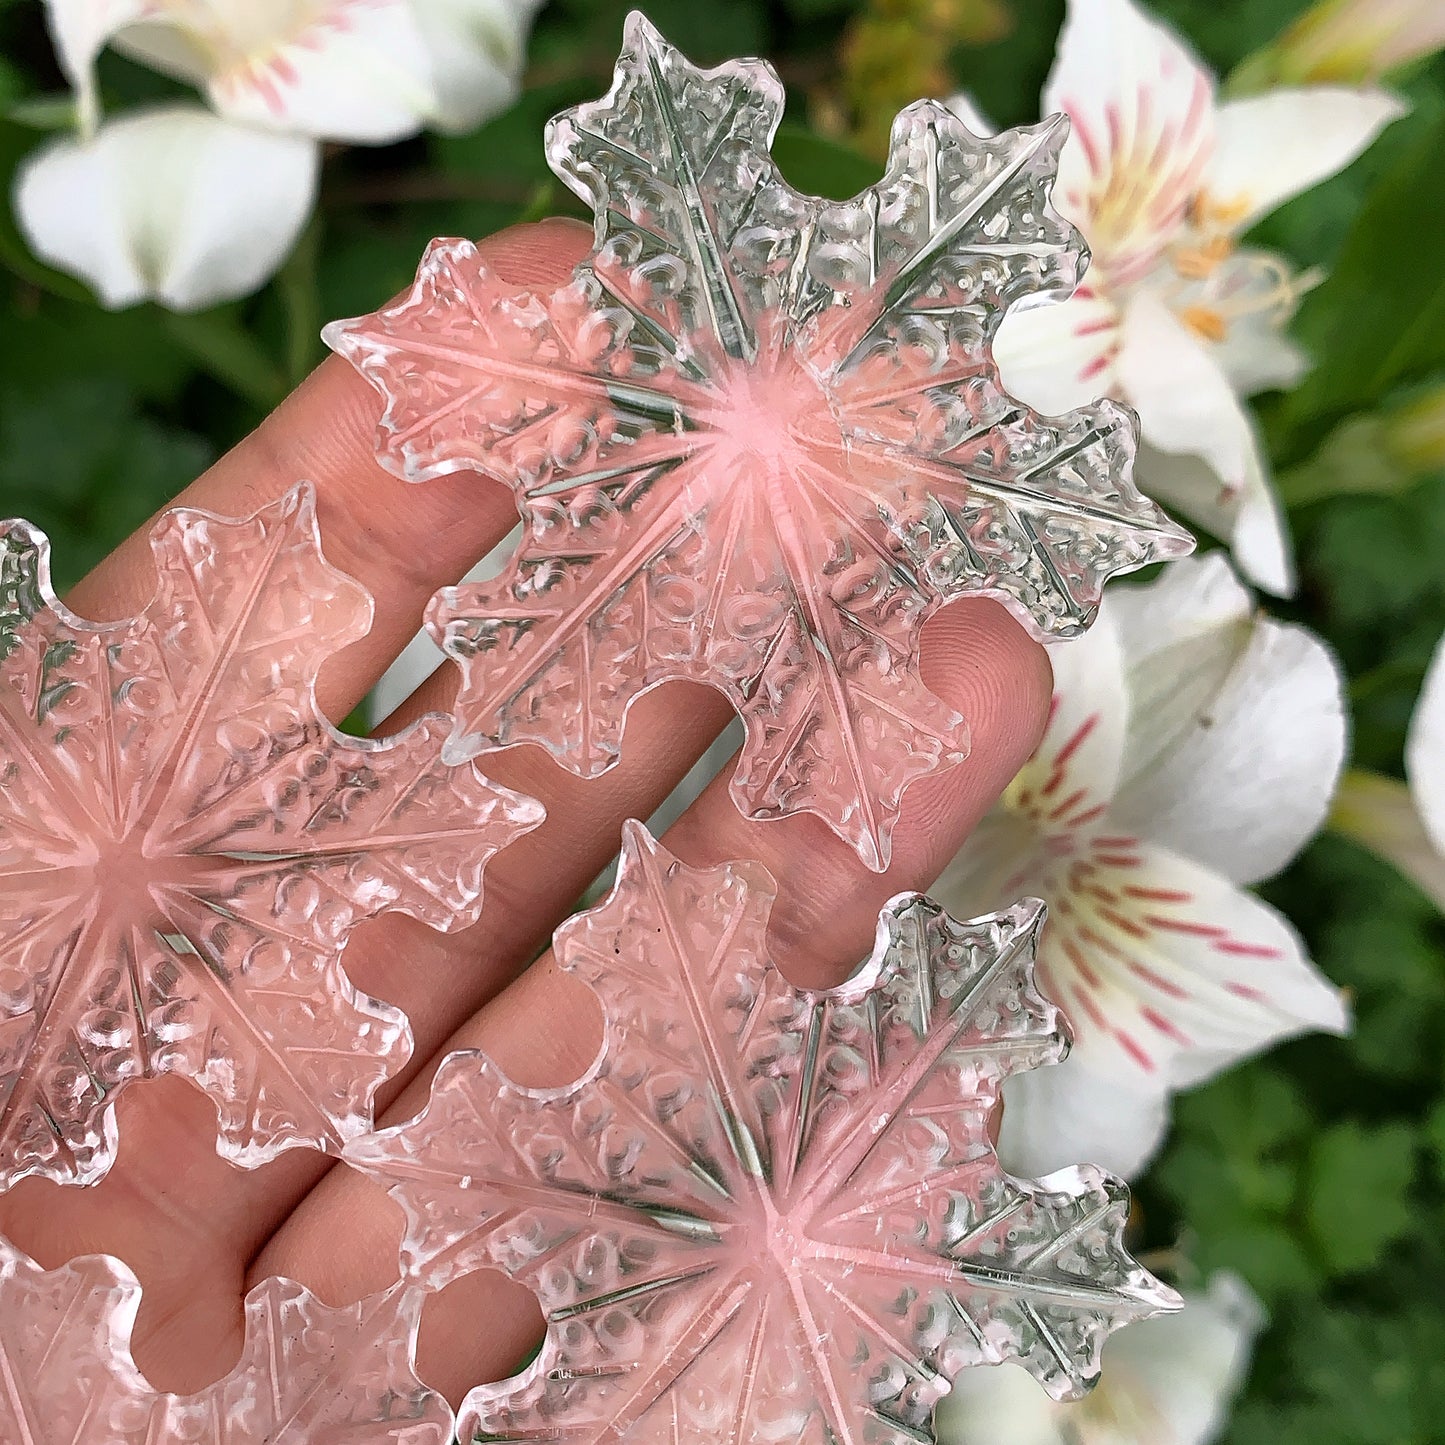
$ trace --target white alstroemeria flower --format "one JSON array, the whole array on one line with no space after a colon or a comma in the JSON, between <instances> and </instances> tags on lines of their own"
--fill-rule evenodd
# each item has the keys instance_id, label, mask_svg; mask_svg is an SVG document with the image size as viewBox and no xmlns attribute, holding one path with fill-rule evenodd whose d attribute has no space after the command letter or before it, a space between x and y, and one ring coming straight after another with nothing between
<instances>
[{"instance_id":1,"label":"white alstroemeria flower","mask_svg":"<svg viewBox=\"0 0 1445 1445\"><path fill-rule=\"evenodd\" d=\"M329 140L385 144L432 125L447 129L469 129L510 102L515 95L527 29L542 0L47 0L51 29L63 64L80 94L83 117L95 117L94 63L107 45L199 87L216 112L233 120Z\"/></svg>"},{"instance_id":2,"label":"white alstroemeria flower","mask_svg":"<svg viewBox=\"0 0 1445 1445\"><path fill-rule=\"evenodd\" d=\"M1336 782L1346 742L1341 680L1331 654L1312 633L1259 615L1220 553L1172 564L1149 586L1111 590L1089 635L1051 649L1056 692L1042 745L939 881L935 896L961 917L986 912L1028 895L1045 899L1050 911L1039 954L1039 980L1073 1025L1074 1049L1062 1064L1016 1077L1006 1085L1000 1151L1007 1168L1033 1178L1084 1157L1129 1177L1155 1153L1167 1125L1169 1096L1279 1039L1313 1029L1343 1032L1348 1020L1342 997L1311 965L1292 926L1246 888L1278 871L1320 826Z\"/></svg>"},{"instance_id":3,"label":"white alstroemeria flower","mask_svg":"<svg viewBox=\"0 0 1445 1445\"><path fill-rule=\"evenodd\" d=\"M1331 826L1382 857L1412 881L1445 912L1445 639L1444 635L1437 644L1413 713L1406 741L1405 766L1408 786L1393 778L1366 772L1346 772L1331 815Z\"/></svg>"},{"instance_id":4,"label":"white alstroemeria flower","mask_svg":"<svg viewBox=\"0 0 1445 1445\"><path fill-rule=\"evenodd\" d=\"M385 144L429 126L455 132L471 129L509 104L517 92L527 33L541 0L47 0L51 31L62 63L80 96L81 141L49 147L29 165L14 198L20 225L45 260L92 283L110 307L152 297L178 309L195 309L244 294L264 282L289 252L311 207L322 140ZM93 68L107 45L199 87L215 113L208 125L200 107L171 107L100 126Z\"/></svg>"},{"instance_id":5,"label":"white alstroemeria flower","mask_svg":"<svg viewBox=\"0 0 1445 1445\"><path fill-rule=\"evenodd\" d=\"M1289 593L1294 583L1288 544L1252 422L1240 397L1297 382L1307 361L1283 331L1309 278L1298 278L1278 255L1236 245L1238 236L1278 205L1344 167L1404 108L1381 91L1335 87L1289 88L1218 104L1214 78L1177 35L1126 0L1071 0L1041 110L1068 114L1073 129L1063 148L1054 198L1059 210L1082 230L1093 253L1092 268L1076 295L1064 303L1012 309L1001 326L994 349L1006 387L1022 400L1053 414L1108 393L1138 410L1144 445L1135 476L1143 488L1228 541L1244 574L1270 592Z\"/></svg>"},{"instance_id":6,"label":"white alstroemeria flower","mask_svg":"<svg viewBox=\"0 0 1445 1445\"><path fill-rule=\"evenodd\" d=\"M1242 1280L1224 1271L1215 1275L1204 1293L1186 1294L1182 1311L1129 1326L1113 1335L1103 1348L1101 1381L1085 1400L1063 1403L1052 1401L1025 1370L1012 1364L963 1371L938 1410L936 1433L941 1445L1208 1445L1221 1437L1233 1401L1243 1383L1256 1338L1265 1321L1261 1306Z\"/></svg>"},{"instance_id":7,"label":"white alstroemeria flower","mask_svg":"<svg viewBox=\"0 0 1445 1445\"><path fill-rule=\"evenodd\" d=\"M28 158L17 177L15 200L19 224L36 255L88 281L108 307L120 308L152 296L176 311L190 311L249 293L266 280L294 245L315 200L318 156L314 144L304 138L234 124L195 104L135 113L105 125L89 141L58 140Z\"/></svg>"}]
</instances>

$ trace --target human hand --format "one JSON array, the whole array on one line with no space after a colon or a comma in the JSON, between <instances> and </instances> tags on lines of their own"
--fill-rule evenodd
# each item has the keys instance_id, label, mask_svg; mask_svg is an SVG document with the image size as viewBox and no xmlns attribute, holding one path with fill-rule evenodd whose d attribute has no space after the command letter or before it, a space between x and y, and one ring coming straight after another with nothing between
<instances>
[{"instance_id":1,"label":"human hand","mask_svg":"<svg viewBox=\"0 0 1445 1445\"><path fill-rule=\"evenodd\" d=\"M295 1278L334 1305L383 1289L396 1278L401 1216L380 1185L321 1155L295 1150L255 1172L237 1170L216 1155L214 1109L199 1092L170 1077L132 1086L119 1097L119 1158L99 1186L77 1190L29 1178L0 1199L0 1232L47 1268L96 1251L118 1256L134 1270L146 1291L133 1342L136 1361L159 1389L194 1391L232 1366L241 1346L245 1292L270 1274ZM571 776L530 745L485 757L487 776L544 802L548 820L488 865L486 909L475 927L447 936L396 913L361 927L343 958L357 989L398 1006L409 1016L416 1048L408 1065L377 1094L378 1123L400 1123L423 1108L437 1063L454 1048L483 1048L518 1082L555 1085L581 1074L596 1052L600 1022L590 991L554 968L550 953L526 968L616 850L623 819L650 815L723 728L732 710L714 690L675 682L641 697L630 712L620 765L592 782ZM897 892L928 886L1039 741L1051 691L1046 654L997 603L959 602L935 616L924 635L923 676L930 687L971 722L973 754L962 767L919 782L906 794L888 871L875 875L814 816L759 823L742 818L726 793L726 769L666 834L666 848L692 866L750 857L764 863L780 885L771 925L775 956L792 980L811 986L838 982L870 948L879 907ZM329 717L346 716L415 631L428 598L492 548L516 522L511 493L496 483L463 473L409 488L381 469L372 456L377 398L348 364L334 358L178 500L226 516L246 516L305 478L314 483L326 558L364 584L377 600L372 632L330 661L316 689ZM541 1334L541 1315L529 1292L493 1273L466 1277L432 1300L424 1319L418 1373L455 1403L472 1384L512 1372ZM500 234L482 247L489 265L518 285L560 283L590 246L590 228L553 221ZM153 583L149 544L138 532L66 599L82 617L121 618L143 607ZM448 708L455 690L454 669L444 667L378 730L387 734L425 712Z\"/></svg>"}]
</instances>

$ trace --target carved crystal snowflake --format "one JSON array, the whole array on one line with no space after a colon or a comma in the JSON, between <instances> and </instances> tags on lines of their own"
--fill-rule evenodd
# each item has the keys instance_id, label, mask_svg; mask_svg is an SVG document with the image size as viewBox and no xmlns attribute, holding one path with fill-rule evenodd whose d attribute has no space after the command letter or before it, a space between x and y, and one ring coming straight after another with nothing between
<instances>
[{"instance_id":1,"label":"carved crystal snowflake","mask_svg":"<svg viewBox=\"0 0 1445 1445\"><path fill-rule=\"evenodd\" d=\"M805 196L784 182L767 152L784 104L775 72L757 60L697 71L634 14L610 94L553 120L547 142L554 169L597 213L596 246L571 283L546 296L504 284L465 241L434 242L409 298L368 317L332 324L325 336L386 398L378 445L384 463L412 481L475 468L515 487L525 540L500 578L439 593L428 625L463 670L457 754L531 740L586 777L614 764L629 702L666 678L692 678L722 690L747 723L733 795L751 817L816 812L877 870L887 865L890 828L907 783L966 755L965 723L924 687L916 671L920 628L940 604L974 592L1000 597L1039 637L1068 637L1090 622L1106 578L1189 550L1190 540L1132 487L1133 420L1107 402L1053 420L1034 415L1000 390L989 343L1009 304L1071 292L1085 263L1082 240L1048 205L1064 120L979 140L941 105L921 102L899 115L885 177L848 203Z\"/></svg>"},{"instance_id":2,"label":"carved crystal snowflake","mask_svg":"<svg viewBox=\"0 0 1445 1445\"><path fill-rule=\"evenodd\" d=\"M404 1284L348 1307L330 1308L292 1281L272 1278L257 1286L245 1301L245 1337L240 1359L230 1374L193 1396L168 1395L154 1390L132 1361L129 1343L142 1291L133 1274L114 1258L91 1255L46 1272L0 1236L0 1440L28 1445L156 1445L162 1441L200 1445L382 1445L446 1445L452 1438L452 1415L443 1399L419 1383L414 1372L414 1344L423 1294Z\"/></svg>"},{"instance_id":3,"label":"carved crystal snowflake","mask_svg":"<svg viewBox=\"0 0 1445 1445\"><path fill-rule=\"evenodd\" d=\"M462 1410L462 1439L676 1444L680 1441L908 1445L928 1439L932 1407L959 1368L1007 1360L1023 1364L1057 1397L1091 1385L1104 1336L1116 1325L1173 1306L1174 1298L1123 1252L1126 1188L1091 1168L1069 1169L1035 1185L1004 1175L989 1144L988 1118L1006 1074L1059 1059L1066 1047L1059 1015L1031 983L1031 956L1043 909L1037 902L963 925L917 894L896 899L882 912L874 955L849 984L825 994L794 989L768 961L766 933L775 885L757 863L694 870L669 857L638 824L627 825L618 882L604 904L565 923L554 940L558 963L594 988L605 1011L605 1043L590 1072L570 1088L520 1088L479 1053L456 1053L441 1065L427 1110L415 1121L351 1142L346 1159L386 1181L407 1215L404 1272L432 1289L478 1267L499 1267L536 1290L551 1328L539 1360L519 1379L473 1390Z\"/></svg>"},{"instance_id":4,"label":"carved crystal snowflake","mask_svg":"<svg viewBox=\"0 0 1445 1445\"><path fill-rule=\"evenodd\" d=\"M362 588L322 560L310 488L300 488L241 522L176 508L151 533L159 584L153 601L134 619L97 625L70 614L50 591L47 540L23 522L0 524L0 1188L29 1173L81 1184L103 1176L114 1155L113 1094L130 1079L173 1072L192 1078L217 1104L221 1154L250 1167L301 1144L334 1149L369 1123L372 1091L407 1058L411 1032L398 1010L354 992L338 960L354 923L393 908L447 930L477 919L484 859L541 821L540 806L440 759L450 720L434 715L385 743L352 739L335 732L317 709L312 686L320 664L369 628L372 603Z\"/></svg>"}]
</instances>

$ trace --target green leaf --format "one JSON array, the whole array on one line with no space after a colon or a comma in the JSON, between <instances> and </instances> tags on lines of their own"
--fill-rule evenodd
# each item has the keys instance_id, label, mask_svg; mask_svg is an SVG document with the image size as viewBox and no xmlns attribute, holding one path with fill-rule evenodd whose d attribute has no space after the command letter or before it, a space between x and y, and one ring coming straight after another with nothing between
<instances>
[{"instance_id":1,"label":"green leaf","mask_svg":"<svg viewBox=\"0 0 1445 1445\"><path fill-rule=\"evenodd\" d=\"M1297 1297L1308 1295L1317 1288L1319 1281L1317 1268L1288 1225L1260 1220L1210 1230L1207 1237L1200 1236L1193 1251L1194 1263L1205 1276L1221 1269L1233 1271L1242 1277L1267 1305L1289 1300L1292 1308Z\"/></svg>"},{"instance_id":2,"label":"green leaf","mask_svg":"<svg viewBox=\"0 0 1445 1445\"><path fill-rule=\"evenodd\" d=\"M5 109L6 118L19 125L39 131L61 131L73 129L79 120L76 98L68 92L63 93L31 96L11 102Z\"/></svg>"},{"instance_id":3,"label":"green leaf","mask_svg":"<svg viewBox=\"0 0 1445 1445\"><path fill-rule=\"evenodd\" d=\"M1441 1177L1445 1179L1445 1096L1438 1100L1428 1116L1424 1128L1424 1140L1434 1156L1437 1169Z\"/></svg>"},{"instance_id":4,"label":"green leaf","mask_svg":"<svg viewBox=\"0 0 1445 1445\"><path fill-rule=\"evenodd\" d=\"M1386 1247L1409 1230L1412 1220L1409 1193L1414 1175L1417 1140L1415 1129L1402 1123L1369 1127L1347 1120L1326 1130L1316 1139L1309 1158L1306 1221L1317 1249L1332 1270L1342 1273L1364 1270L1375 1264Z\"/></svg>"},{"instance_id":5,"label":"green leaf","mask_svg":"<svg viewBox=\"0 0 1445 1445\"><path fill-rule=\"evenodd\" d=\"M845 145L798 127L784 125L779 129L773 145L773 154L785 178L800 190L838 200L847 200L879 180L879 166Z\"/></svg>"},{"instance_id":6,"label":"green leaf","mask_svg":"<svg viewBox=\"0 0 1445 1445\"><path fill-rule=\"evenodd\" d=\"M51 535L56 586L67 587L199 474L213 458L215 449L202 438L147 415L134 391L115 374L71 377L39 387L0 386L0 512L25 516Z\"/></svg>"},{"instance_id":7,"label":"green leaf","mask_svg":"<svg viewBox=\"0 0 1445 1445\"><path fill-rule=\"evenodd\" d=\"M318 275L323 222L319 212L312 217L292 253L278 274L277 287L285 327L286 373L291 387L297 386L324 355L319 333L323 322L321 310Z\"/></svg>"},{"instance_id":8,"label":"green leaf","mask_svg":"<svg viewBox=\"0 0 1445 1445\"><path fill-rule=\"evenodd\" d=\"M198 367L255 405L268 409L278 404L287 391L286 376L229 307L195 313L157 312L164 330L176 344L184 348Z\"/></svg>"},{"instance_id":9,"label":"green leaf","mask_svg":"<svg viewBox=\"0 0 1445 1445\"><path fill-rule=\"evenodd\" d=\"M1315 368L1279 408L1272 428L1277 442L1288 454L1298 456L1328 425L1350 412L1373 409L1397 386L1423 376L1445 363L1445 271L1422 246L1422 238L1445 235L1445 167L1439 163L1445 148L1445 115L1425 131L1374 189L1350 231L1332 275L1304 301L1296 332L1316 360Z\"/></svg>"}]
</instances>

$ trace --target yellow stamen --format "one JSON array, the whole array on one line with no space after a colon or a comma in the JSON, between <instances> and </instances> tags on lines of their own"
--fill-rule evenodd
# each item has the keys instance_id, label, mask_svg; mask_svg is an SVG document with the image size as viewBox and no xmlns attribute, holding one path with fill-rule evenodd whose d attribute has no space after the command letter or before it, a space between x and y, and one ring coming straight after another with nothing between
<instances>
[{"instance_id":1,"label":"yellow stamen","mask_svg":"<svg viewBox=\"0 0 1445 1445\"><path fill-rule=\"evenodd\" d=\"M1227 334L1228 324L1224 316L1216 309L1201 305L1192 305L1181 309L1180 318L1189 329L1204 340L1217 343L1224 341Z\"/></svg>"},{"instance_id":2,"label":"yellow stamen","mask_svg":"<svg viewBox=\"0 0 1445 1445\"><path fill-rule=\"evenodd\" d=\"M1205 191L1199 191L1194 197L1190 206L1190 222L1196 229L1207 232L1218 230L1228 232L1236 230L1248 215L1251 207L1251 197L1245 192L1229 198L1217 196Z\"/></svg>"},{"instance_id":3,"label":"yellow stamen","mask_svg":"<svg viewBox=\"0 0 1445 1445\"><path fill-rule=\"evenodd\" d=\"M1181 247L1175 250L1172 256L1172 262L1177 273L1186 279L1201 280L1207 277L1234 252L1233 239L1221 232L1207 238L1198 245Z\"/></svg>"}]
</instances>

